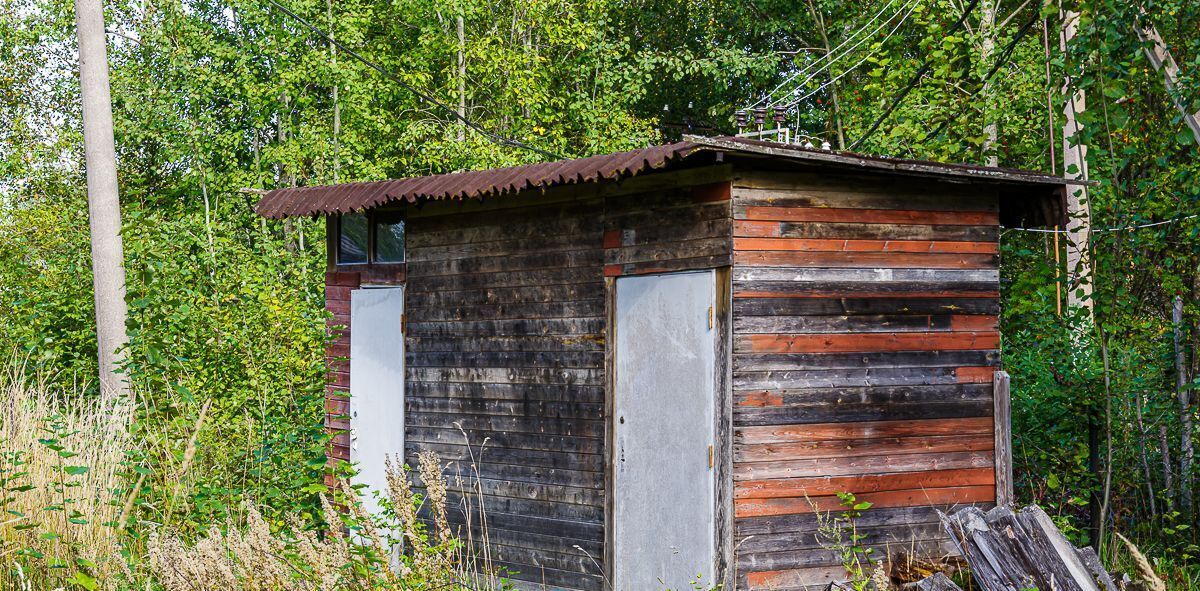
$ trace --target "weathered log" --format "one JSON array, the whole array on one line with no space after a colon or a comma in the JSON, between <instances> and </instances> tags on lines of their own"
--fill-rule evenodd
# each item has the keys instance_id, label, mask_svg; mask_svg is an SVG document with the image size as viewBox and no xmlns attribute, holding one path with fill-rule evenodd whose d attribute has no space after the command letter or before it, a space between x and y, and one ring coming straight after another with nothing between
<instances>
[{"instance_id":1,"label":"weathered log","mask_svg":"<svg viewBox=\"0 0 1200 591\"><path fill-rule=\"evenodd\" d=\"M956 584L944 573L938 572L919 581L908 583L902 586L902 591L962 591L962 589Z\"/></svg>"},{"instance_id":2,"label":"weathered log","mask_svg":"<svg viewBox=\"0 0 1200 591\"><path fill-rule=\"evenodd\" d=\"M1001 505L985 513L976 507L966 507L950 515L939 513L943 525L960 554L965 558L975 579L985 591L1018 591L1029 588L1052 589L1059 591L1117 591L1117 586L1104 568L1095 552L1090 548L1079 549L1070 544L1045 512L1036 506L1030 506L1017 513Z\"/></svg>"}]
</instances>

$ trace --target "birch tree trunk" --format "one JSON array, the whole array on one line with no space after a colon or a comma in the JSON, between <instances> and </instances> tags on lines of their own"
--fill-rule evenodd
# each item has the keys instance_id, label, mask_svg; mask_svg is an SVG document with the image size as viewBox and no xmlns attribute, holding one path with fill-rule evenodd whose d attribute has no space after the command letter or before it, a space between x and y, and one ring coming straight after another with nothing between
<instances>
[{"instance_id":1,"label":"birch tree trunk","mask_svg":"<svg viewBox=\"0 0 1200 591\"><path fill-rule=\"evenodd\" d=\"M332 87L333 118L332 125L333 163L332 178L333 184L339 184L340 154L340 131L341 121L339 91L339 85L335 82ZM327 12L328 28L330 36L329 50L332 68L336 79L337 73L337 61L336 48L333 42L336 32L334 24L332 8L332 0L327 0L326 4Z\"/></svg>"},{"instance_id":2,"label":"birch tree trunk","mask_svg":"<svg viewBox=\"0 0 1200 591\"><path fill-rule=\"evenodd\" d=\"M128 341L126 329L127 313L120 208L105 33L101 0L76 0L76 9L86 173L88 200L100 384L104 390L128 395L128 381L118 371L125 358L124 349Z\"/></svg>"},{"instance_id":3,"label":"birch tree trunk","mask_svg":"<svg viewBox=\"0 0 1200 591\"><path fill-rule=\"evenodd\" d=\"M465 27L464 18L461 14L456 17L456 28L458 43L457 59L458 97L458 107L457 111L460 118L466 118L466 81L465 38ZM465 141L466 128L461 119L457 123L457 140L461 142Z\"/></svg>"},{"instance_id":4,"label":"birch tree trunk","mask_svg":"<svg viewBox=\"0 0 1200 591\"><path fill-rule=\"evenodd\" d=\"M1163 424L1159 426L1159 448L1164 477L1164 489L1167 508L1167 512L1174 510L1174 499L1175 495L1173 479L1173 473L1172 462L1170 457L1168 433L1167 425Z\"/></svg>"},{"instance_id":5,"label":"birch tree trunk","mask_svg":"<svg viewBox=\"0 0 1200 591\"><path fill-rule=\"evenodd\" d=\"M827 73L830 78L829 87L834 116L838 150L845 150L845 138L837 84L833 77L833 72ZM812 1L808 0L808 8L818 26L824 46L825 54L828 58L832 51L823 15L817 11Z\"/></svg>"},{"instance_id":6,"label":"birch tree trunk","mask_svg":"<svg viewBox=\"0 0 1200 591\"><path fill-rule=\"evenodd\" d=\"M1075 309L1084 308L1089 319L1092 315L1092 270L1090 258L1090 208L1087 187L1068 187L1067 194L1066 258L1068 287L1067 299L1069 307ZM1066 99L1064 107L1063 146L1063 173L1066 178L1087 180L1088 176L1087 157L1087 147L1079 137L1081 127L1076 116L1086 110L1085 92L1081 89L1072 91L1072 81L1069 76L1064 79L1063 93ZM1076 12L1067 10L1063 15L1060 49L1065 54L1075 36L1080 15Z\"/></svg>"},{"instance_id":7,"label":"birch tree trunk","mask_svg":"<svg viewBox=\"0 0 1200 591\"><path fill-rule=\"evenodd\" d=\"M983 150L986 166L995 167L999 165L996 145L998 137L998 124L991 110L993 94L990 82L985 82L984 88L985 120ZM995 49L995 34L996 0L984 0L981 6L982 13L981 20L981 61L987 69L991 67Z\"/></svg>"},{"instance_id":8,"label":"birch tree trunk","mask_svg":"<svg viewBox=\"0 0 1200 591\"><path fill-rule=\"evenodd\" d=\"M1179 483L1180 510L1190 518L1192 507L1192 498L1191 475L1193 458L1192 433L1193 429L1190 391L1187 388L1187 374L1185 361L1183 327L1183 298L1177 294L1173 300L1172 313L1176 378L1176 392L1179 408L1181 429Z\"/></svg>"}]
</instances>

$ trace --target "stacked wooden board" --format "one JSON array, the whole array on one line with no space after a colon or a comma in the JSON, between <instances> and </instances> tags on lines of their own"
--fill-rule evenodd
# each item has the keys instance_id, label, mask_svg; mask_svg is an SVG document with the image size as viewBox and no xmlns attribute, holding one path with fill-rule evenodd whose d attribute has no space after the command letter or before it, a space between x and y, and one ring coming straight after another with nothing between
<instances>
[{"instance_id":1,"label":"stacked wooden board","mask_svg":"<svg viewBox=\"0 0 1200 591\"><path fill-rule=\"evenodd\" d=\"M935 509L964 504L991 503L995 497L992 382L999 360L999 195L978 187L937 182L739 169L733 179L733 469L737 585L745 589L805 589L846 577L838 556L817 533L818 513L840 512L839 491L873 503L859 523L867 542L884 553L889 549L928 554L947 550Z\"/></svg>"},{"instance_id":2,"label":"stacked wooden board","mask_svg":"<svg viewBox=\"0 0 1200 591\"><path fill-rule=\"evenodd\" d=\"M985 512L975 507L966 507L948 515L941 515L942 522L958 553L966 559L973 577L985 591L1020 591L1028 589L1052 589L1062 591L1117 591L1117 586L1091 547L1078 549L1069 542L1047 514L1038 506L1032 505L1018 512L1001 505Z\"/></svg>"}]
</instances>

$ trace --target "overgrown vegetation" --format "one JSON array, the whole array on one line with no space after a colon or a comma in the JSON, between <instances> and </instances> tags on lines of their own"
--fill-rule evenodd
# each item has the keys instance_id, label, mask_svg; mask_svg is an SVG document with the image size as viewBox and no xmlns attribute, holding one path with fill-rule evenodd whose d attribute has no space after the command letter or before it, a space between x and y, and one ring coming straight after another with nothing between
<instances>
[{"instance_id":1,"label":"overgrown vegetation","mask_svg":"<svg viewBox=\"0 0 1200 591\"><path fill-rule=\"evenodd\" d=\"M693 132L732 132L734 112L798 72L791 97L806 96L788 116L806 135L873 153L981 163L994 154L1001 165L1062 172L1062 81L1087 92L1089 109L1080 114L1091 172L1093 224L1105 228L1177 220L1141 229L1094 234L1095 323L1059 311L1061 271L1052 235L1009 230L1002 235L1003 348L1014 391L1014 446L1018 498L1045 506L1077 540L1131 534L1175 587L1195 584L1197 509L1185 502L1196 464L1182 461L1194 444L1183 425L1197 419L1195 404L1178 402L1177 377L1190 396L1200 376L1200 218L1200 154L1134 32L1146 21L1160 30L1182 70L1173 96L1200 112L1200 3L1186 0L1064 2L1082 13L1077 38L1060 49L1058 4L1000 0L996 29L983 28L976 10L952 33L964 5L956 0L896 1L717 2L708 0L477 2L410 0L390 2L296 0L283 3L387 70L466 112L484 127L567 157L635 147ZM113 543L130 559L143 556L156 527L187 548L209 539L211 524L245 523L253 506L273 534L300 544L301 532L286 533L293 513L309 530L322 520L324 450L322 387L324 226L317 220L265 221L250 211L256 196L239 190L404 176L534 161L539 155L497 145L317 38L261 0L120 0L106 3L129 282L130 375L139 398L126 402L107 401L92 387L95 357L71 1L9 0L0 5L0 352L19 351L45 405L18 424L19 409L4 406L3 480L7 489L28 477L49 478L5 501L22 514L0 518L6 547L32 548L23 580L108 574ZM77 438L118 418L134 445L87 447ZM804 69L864 27L875 34L837 62ZM992 78L984 40L1001 49L1020 35ZM929 67L905 102L894 98L927 61ZM912 9L876 31L871 17ZM112 520L125 520L117 542L103 536ZM1183 298L1183 322L1171 323L1172 300ZM1102 543L1105 560L1122 560L1115 543ZM864 134L892 105L896 107L876 134ZM1177 368L1173 341L1178 330L1184 358ZM997 142L986 142L986 124L998 126ZM87 414L105 403L115 412Z\"/></svg>"},{"instance_id":2,"label":"overgrown vegetation","mask_svg":"<svg viewBox=\"0 0 1200 591\"><path fill-rule=\"evenodd\" d=\"M388 490L373 492L384 497L382 514L370 515L363 508L359 491L345 484L317 495L320 510L315 519L274 508L281 518L265 518L260 500L248 500L223 519L198 528L187 518L197 511L179 500L191 470L192 448L176 471L146 468L170 464L170 458L147 453L156 443L131 429L132 407L126 400L51 389L45 384L27 382L17 373L0 378L0 406L5 412L0 441L0 509L5 517L0 523L0 588L23 590L70 588L92 591L99 589L160 589L167 591L206 589L261 591L365 591L466 589L465 580L473 591L497 591L508 586L488 561L475 556L454 536L446 519L446 486L437 455L428 452L419 455L417 470L429 496L415 494L404 467L388 464ZM405 553L393 552L402 543Z\"/></svg>"}]
</instances>

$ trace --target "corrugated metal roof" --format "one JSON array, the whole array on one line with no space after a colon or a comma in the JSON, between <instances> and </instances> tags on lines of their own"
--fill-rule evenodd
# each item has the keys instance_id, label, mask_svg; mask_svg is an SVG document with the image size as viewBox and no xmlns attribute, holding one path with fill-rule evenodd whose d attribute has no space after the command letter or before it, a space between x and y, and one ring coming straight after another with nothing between
<instances>
[{"instance_id":1,"label":"corrugated metal roof","mask_svg":"<svg viewBox=\"0 0 1200 591\"><path fill-rule=\"evenodd\" d=\"M650 170L661 169L682 160L703 147L687 141L642 149L577 159L534 164L505 168L463 172L384 181L349 183L331 186L302 187L273 190L265 193L255 208L260 215L273 218L301 215L343 213L378 206L392 201L426 199L478 198L516 193L524 190L625 178Z\"/></svg>"},{"instance_id":2,"label":"corrugated metal roof","mask_svg":"<svg viewBox=\"0 0 1200 591\"><path fill-rule=\"evenodd\" d=\"M993 183L1059 186L1075 182L1035 172L967 165L895 159L809 149L772 142L729 137L717 138L686 137L685 141L624 152L506 168L463 172L383 181L351 183L337 185L278 189L266 192L256 206L258 214L272 218L305 215L343 213L379 206L393 201L427 199L480 198L511 194L525 190L620 179L670 167L702 152L763 157L810 166L824 166Z\"/></svg>"}]
</instances>

